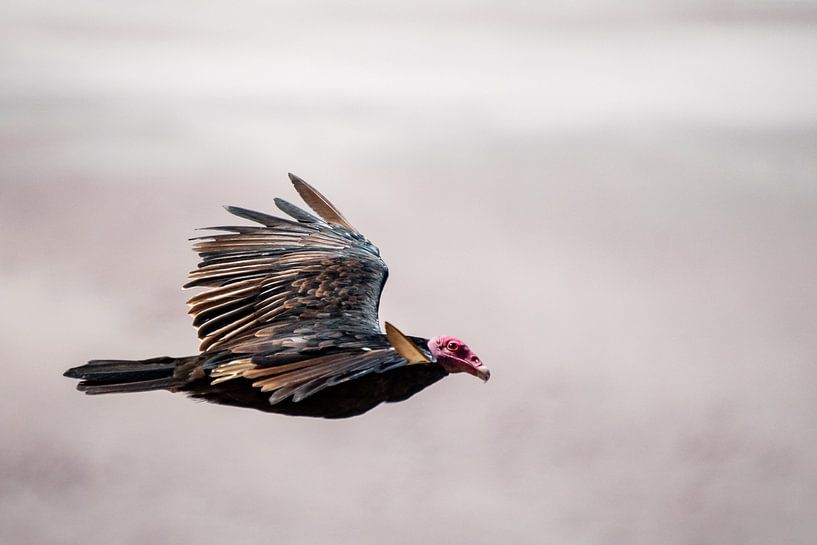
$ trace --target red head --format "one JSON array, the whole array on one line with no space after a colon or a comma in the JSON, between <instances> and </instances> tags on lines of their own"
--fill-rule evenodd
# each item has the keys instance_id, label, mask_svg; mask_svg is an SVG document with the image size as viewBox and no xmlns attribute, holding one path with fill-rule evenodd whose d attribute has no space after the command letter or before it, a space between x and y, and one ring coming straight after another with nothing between
<instances>
[{"instance_id":1,"label":"red head","mask_svg":"<svg viewBox=\"0 0 817 545\"><path fill-rule=\"evenodd\" d=\"M458 339L448 336L440 336L432 339L428 342L428 347L434 357L443 368L450 373L466 372L479 378L486 382L490 377L490 372L477 355L464 343Z\"/></svg>"}]
</instances>

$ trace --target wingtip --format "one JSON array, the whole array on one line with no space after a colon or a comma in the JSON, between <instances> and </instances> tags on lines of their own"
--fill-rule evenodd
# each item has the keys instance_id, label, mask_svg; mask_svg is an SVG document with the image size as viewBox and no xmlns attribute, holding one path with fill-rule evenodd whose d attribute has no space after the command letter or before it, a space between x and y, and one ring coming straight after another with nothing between
<instances>
[{"instance_id":1,"label":"wingtip","mask_svg":"<svg viewBox=\"0 0 817 545\"><path fill-rule=\"evenodd\" d=\"M64 372L62 376L69 378L76 379L85 379L85 373L82 368L85 366L79 366L77 367L70 368Z\"/></svg>"},{"instance_id":2,"label":"wingtip","mask_svg":"<svg viewBox=\"0 0 817 545\"><path fill-rule=\"evenodd\" d=\"M334 205L322 194L303 179L292 173L287 173L295 189L307 205L321 217L325 222L339 226L353 233L357 231Z\"/></svg>"},{"instance_id":3,"label":"wingtip","mask_svg":"<svg viewBox=\"0 0 817 545\"><path fill-rule=\"evenodd\" d=\"M304 192L313 193L319 195L322 199L326 199L317 190L302 178L292 173L288 173L288 177L298 193L304 198L305 198Z\"/></svg>"},{"instance_id":4,"label":"wingtip","mask_svg":"<svg viewBox=\"0 0 817 545\"><path fill-rule=\"evenodd\" d=\"M273 201L278 208L283 211L286 212L283 208L284 207L288 204L289 204L286 200L279 197L275 197L274 196Z\"/></svg>"}]
</instances>

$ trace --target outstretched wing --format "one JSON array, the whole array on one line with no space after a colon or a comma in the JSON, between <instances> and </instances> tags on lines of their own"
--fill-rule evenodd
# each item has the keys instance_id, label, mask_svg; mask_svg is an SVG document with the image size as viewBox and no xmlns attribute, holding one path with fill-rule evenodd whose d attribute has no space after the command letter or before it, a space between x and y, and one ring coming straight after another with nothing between
<instances>
[{"instance_id":1,"label":"outstretched wing","mask_svg":"<svg viewBox=\"0 0 817 545\"><path fill-rule=\"evenodd\" d=\"M226 350L237 352L233 347L261 337L267 337L280 326L295 326L299 324L331 324L356 332L380 333L378 314L380 295L388 275L388 269L379 255L379 250L357 231L327 199L303 180L291 174L290 178L298 192L320 217L314 215L281 199L275 199L276 206L296 221L235 207L226 207L230 213L257 223L262 226L231 226L211 228L225 232L197 238L194 247L201 258L198 268L190 273L190 281L184 287L205 287L206 291L196 295L188 301L203 351ZM294 331L293 327L283 327L288 331Z\"/></svg>"},{"instance_id":2,"label":"outstretched wing","mask_svg":"<svg viewBox=\"0 0 817 545\"><path fill-rule=\"evenodd\" d=\"M406 361L394 350L389 347L382 347L372 350L362 350L327 354L273 366L252 363L256 358L241 358L219 366L212 370L210 374L214 385L240 376L253 382L251 386L265 393L270 392L269 403L274 404L290 397L296 402L329 387L359 378L373 372L379 373L407 365Z\"/></svg>"},{"instance_id":3,"label":"outstretched wing","mask_svg":"<svg viewBox=\"0 0 817 545\"><path fill-rule=\"evenodd\" d=\"M415 364L430 364L433 360L425 339L403 336L399 348L386 335L345 328L342 320L330 319L314 321L281 323L266 327L252 335L244 336L229 344L229 350L215 353L204 362L204 369L208 372L212 386L239 378L248 379L253 387L264 393L269 392L269 403L274 404L290 397L297 402L325 388L363 377L371 373L380 373ZM438 377L433 371L428 377L437 381ZM440 366L432 366L439 372L445 373ZM387 330L397 331L387 323Z\"/></svg>"}]
</instances>

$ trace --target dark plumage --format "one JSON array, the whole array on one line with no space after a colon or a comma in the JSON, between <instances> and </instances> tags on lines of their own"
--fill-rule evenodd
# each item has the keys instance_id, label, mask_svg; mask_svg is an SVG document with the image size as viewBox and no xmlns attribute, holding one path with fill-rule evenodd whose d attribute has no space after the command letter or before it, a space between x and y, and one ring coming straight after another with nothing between
<instances>
[{"instance_id":1,"label":"dark plumage","mask_svg":"<svg viewBox=\"0 0 817 545\"><path fill-rule=\"evenodd\" d=\"M452 372L467 372L486 380L490 374L476 355L462 342L447 336L428 339L404 336L388 323L385 336L380 329L377 316L380 296L389 272L376 247L354 228L327 199L299 177L289 175L297 191L320 218L282 199L274 199L277 207L296 221L236 207L225 207L230 213L261 225L209 228L222 232L195 238L194 248L202 259L185 288L205 288L187 302L201 342L199 355L179 358L162 357L139 361L95 360L67 371L64 375L81 380L77 388L89 394L145 391L162 389L185 392L191 397L218 403L286 414L338 418L360 414L383 402L402 401Z\"/></svg>"}]
</instances>

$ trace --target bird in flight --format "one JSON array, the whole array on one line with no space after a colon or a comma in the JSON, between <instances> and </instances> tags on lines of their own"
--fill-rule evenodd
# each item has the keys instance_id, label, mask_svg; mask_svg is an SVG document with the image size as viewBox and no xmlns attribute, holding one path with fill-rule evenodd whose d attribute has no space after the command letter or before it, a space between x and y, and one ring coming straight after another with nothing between
<instances>
[{"instance_id":1,"label":"bird in flight","mask_svg":"<svg viewBox=\"0 0 817 545\"><path fill-rule=\"evenodd\" d=\"M159 357L143 360L94 360L65 372L65 376L81 380L76 388L88 394L97 394L162 390L185 393L195 399L289 415L342 418L361 414L384 402L402 401L452 373L467 373L487 382L491 372L465 342L447 335L429 339L407 336L386 321L384 334L380 329L378 315L380 297L389 272L376 247L352 225L322 194L297 176L289 174L295 189L317 216L277 197L276 206L293 219L286 219L238 207L225 207L230 213L260 225L212 227L220 233L195 238L194 249L202 259L184 288L205 288L187 301L200 341L200 354L187 357Z\"/></svg>"}]
</instances>

